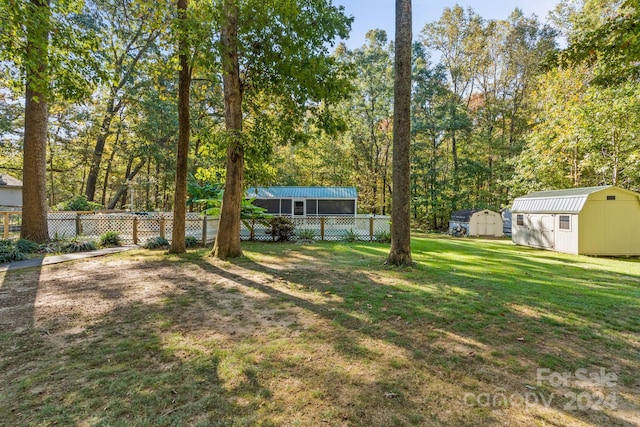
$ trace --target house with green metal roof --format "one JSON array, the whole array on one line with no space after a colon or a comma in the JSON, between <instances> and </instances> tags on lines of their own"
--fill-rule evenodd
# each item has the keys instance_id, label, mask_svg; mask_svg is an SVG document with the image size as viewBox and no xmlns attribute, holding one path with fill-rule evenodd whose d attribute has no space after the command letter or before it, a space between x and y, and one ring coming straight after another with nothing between
<instances>
[{"instance_id":1,"label":"house with green metal roof","mask_svg":"<svg viewBox=\"0 0 640 427\"><path fill-rule=\"evenodd\" d=\"M253 200L255 205L266 209L268 214L298 217L307 216L355 216L357 211L357 191L355 187L324 187L302 186L274 186L272 187L254 187L247 190L246 197Z\"/></svg>"},{"instance_id":2,"label":"house with green metal roof","mask_svg":"<svg viewBox=\"0 0 640 427\"><path fill-rule=\"evenodd\" d=\"M592 187L536 192L515 199L512 208L512 239L516 244L575 254L611 256L640 256L640 193L613 186Z\"/></svg>"}]
</instances>

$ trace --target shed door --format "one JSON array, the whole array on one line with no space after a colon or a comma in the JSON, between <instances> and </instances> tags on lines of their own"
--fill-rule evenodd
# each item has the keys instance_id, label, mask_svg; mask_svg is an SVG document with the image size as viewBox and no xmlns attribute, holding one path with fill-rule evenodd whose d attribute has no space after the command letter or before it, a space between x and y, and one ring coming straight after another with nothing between
<instances>
[{"instance_id":1,"label":"shed door","mask_svg":"<svg viewBox=\"0 0 640 427\"><path fill-rule=\"evenodd\" d=\"M474 215L476 219L476 234L480 236L492 236L496 234L495 223L495 217L487 212L481 212Z\"/></svg>"},{"instance_id":2,"label":"shed door","mask_svg":"<svg viewBox=\"0 0 640 427\"><path fill-rule=\"evenodd\" d=\"M533 215L528 218L530 222L529 226L530 228L530 238L529 245L545 248L553 248L555 244L554 233L554 217L549 215L537 216L538 215Z\"/></svg>"}]
</instances>

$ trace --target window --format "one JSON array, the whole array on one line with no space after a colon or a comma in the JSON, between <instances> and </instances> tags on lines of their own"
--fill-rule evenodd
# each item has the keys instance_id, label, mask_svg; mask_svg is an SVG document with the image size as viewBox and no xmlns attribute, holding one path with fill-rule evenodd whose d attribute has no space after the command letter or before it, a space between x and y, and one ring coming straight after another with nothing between
<instances>
[{"instance_id":1,"label":"window","mask_svg":"<svg viewBox=\"0 0 640 427\"><path fill-rule=\"evenodd\" d=\"M524 226L524 215L522 214L517 214L516 219L516 225L519 226Z\"/></svg>"},{"instance_id":2,"label":"window","mask_svg":"<svg viewBox=\"0 0 640 427\"><path fill-rule=\"evenodd\" d=\"M614 195L607 195L606 200L616 200L616 196Z\"/></svg>"},{"instance_id":3,"label":"window","mask_svg":"<svg viewBox=\"0 0 640 427\"><path fill-rule=\"evenodd\" d=\"M571 223L570 219L571 219L569 215L560 215L559 218L559 229L562 230L570 230L571 228Z\"/></svg>"}]
</instances>

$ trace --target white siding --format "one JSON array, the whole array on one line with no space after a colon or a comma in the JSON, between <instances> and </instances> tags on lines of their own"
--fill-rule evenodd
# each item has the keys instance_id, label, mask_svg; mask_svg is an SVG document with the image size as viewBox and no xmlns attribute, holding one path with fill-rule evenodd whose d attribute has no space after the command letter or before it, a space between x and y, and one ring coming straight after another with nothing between
<instances>
[{"instance_id":1,"label":"white siding","mask_svg":"<svg viewBox=\"0 0 640 427\"><path fill-rule=\"evenodd\" d=\"M2 207L22 207L22 188L18 187L0 187L0 211Z\"/></svg>"}]
</instances>

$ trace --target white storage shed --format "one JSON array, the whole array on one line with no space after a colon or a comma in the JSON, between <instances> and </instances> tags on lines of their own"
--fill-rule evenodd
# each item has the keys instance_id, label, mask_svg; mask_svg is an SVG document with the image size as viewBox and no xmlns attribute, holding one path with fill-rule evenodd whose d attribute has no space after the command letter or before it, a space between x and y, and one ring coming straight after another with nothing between
<instances>
[{"instance_id":1,"label":"white storage shed","mask_svg":"<svg viewBox=\"0 0 640 427\"><path fill-rule=\"evenodd\" d=\"M449 229L452 234L457 235L503 237L503 222L500 214L496 212L486 209L481 210L475 209L467 209L454 212L451 216L449 224Z\"/></svg>"},{"instance_id":2,"label":"white storage shed","mask_svg":"<svg viewBox=\"0 0 640 427\"><path fill-rule=\"evenodd\" d=\"M512 208L512 240L517 244L574 254L613 256L640 256L640 194L635 192L612 186L600 186L562 190L536 192L515 199Z\"/></svg>"}]
</instances>

